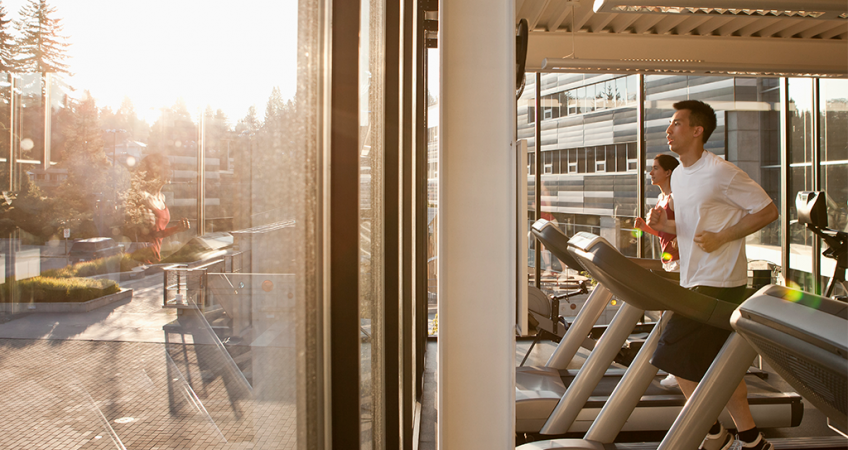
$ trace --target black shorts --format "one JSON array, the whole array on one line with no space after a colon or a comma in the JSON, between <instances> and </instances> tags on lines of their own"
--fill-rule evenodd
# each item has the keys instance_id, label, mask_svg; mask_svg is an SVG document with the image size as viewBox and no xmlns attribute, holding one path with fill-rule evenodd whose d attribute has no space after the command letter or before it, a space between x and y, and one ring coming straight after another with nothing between
<instances>
[{"instance_id":1,"label":"black shorts","mask_svg":"<svg viewBox=\"0 0 848 450\"><path fill-rule=\"evenodd\" d=\"M659 343L651 361L654 366L678 377L695 382L700 381L721 349L731 331L718 328L677 315L672 315L662 332ZM739 304L745 299L746 286L727 288L704 286L697 286L690 289L708 296L734 303Z\"/></svg>"}]
</instances>

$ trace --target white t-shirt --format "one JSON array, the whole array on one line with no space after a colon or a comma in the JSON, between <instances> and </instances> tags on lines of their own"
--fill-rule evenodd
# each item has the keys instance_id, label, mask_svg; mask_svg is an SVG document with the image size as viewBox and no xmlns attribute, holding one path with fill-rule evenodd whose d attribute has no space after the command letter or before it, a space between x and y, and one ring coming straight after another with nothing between
<instances>
[{"instance_id":1,"label":"white t-shirt","mask_svg":"<svg viewBox=\"0 0 848 450\"><path fill-rule=\"evenodd\" d=\"M690 167L679 166L672 174L671 187L675 201L675 218L680 258L680 285L687 288L696 286L735 287L747 284L747 260L745 252L745 239L739 239L725 244L711 253L707 253L693 243L694 236L702 231L718 232L736 224L746 215L758 212L773 202L764 190L739 168L708 151L704 151L700 159Z\"/></svg>"}]
</instances>

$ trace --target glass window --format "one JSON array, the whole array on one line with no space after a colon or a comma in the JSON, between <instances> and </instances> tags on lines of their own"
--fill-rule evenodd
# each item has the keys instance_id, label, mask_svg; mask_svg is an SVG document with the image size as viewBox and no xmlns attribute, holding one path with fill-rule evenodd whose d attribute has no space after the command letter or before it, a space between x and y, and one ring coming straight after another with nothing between
<instances>
[{"instance_id":1,"label":"glass window","mask_svg":"<svg viewBox=\"0 0 848 450\"><path fill-rule=\"evenodd\" d=\"M43 445L46 436L63 438L54 448L121 448L306 447L303 438L316 439L319 419L314 413L323 384L314 368L321 360L315 332L321 312L316 289L321 266L307 250L318 245L315 206L320 203L319 97L322 23L297 20L322 6L319 1L248 3L235 8L154 0L121 2L119 9L85 1L61 8L34 1L5 15L38 38L9 47L19 59L38 54L66 63L49 73L21 66L19 74L0 74L0 179L3 184L0 213L0 248L5 268L0 275L3 295L0 337L15 339L1 344L5 367L14 367L14 376L4 377L4 400L21 406L3 422L10 432L0 436L0 448L33 448ZM68 312L50 312L50 327L44 328L44 312L60 303ZM228 63L209 68L226 48ZM44 27L45 17L66 28Z\"/></svg>"},{"instance_id":2,"label":"glass window","mask_svg":"<svg viewBox=\"0 0 848 450\"><path fill-rule=\"evenodd\" d=\"M616 148L616 166L617 164L616 172L624 172L628 171L627 160L627 144L619 144L615 146Z\"/></svg>"},{"instance_id":3,"label":"glass window","mask_svg":"<svg viewBox=\"0 0 848 450\"><path fill-rule=\"evenodd\" d=\"M573 89L565 92L567 103L568 115L578 114L579 112L577 93L577 90Z\"/></svg>"},{"instance_id":4,"label":"glass window","mask_svg":"<svg viewBox=\"0 0 848 450\"><path fill-rule=\"evenodd\" d=\"M627 77L620 77L615 80L615 94L616 106L621 107L626 105L627 101Z\"/></svg>"},{"instance_id":5,"label":"glass window","mask_svg":"<svg viewBox=\"0 0 848 450\"><path fill-rule=\"evenodd\" d=\"M627 104L635 104L638 98L637 96L639 88L638 85L638 75L631 75L626 77L627 83Z\"/></svg>"},{"instance_id":6,"label":"glass window","mask_svg":"<svg viewBox=\"0 0 848 450\"><path fill-rule=\"evenodd\" d=\"M384 44L383 3L375 1L361 1L359 75L359 122L360 188L359 223L360 235L359 258L359 307L362 336L360 343L360 442L362 449L379 447L380 437L376 431L382 429L384 410L379 400L382 396L383 358L382 310L384 311L383 262L381 249L384 211L383 198L384 181L382 177L383 145L383 90Z\"/></svg>"},{"instance_id":7,"label":"glass window","mask_svg":"<svg viewBox=\"0 0 848 450\"><path fill-rule=\"evenodd\" d=\"M797 213L794 207L794 200L799 191L814 190L812 162L813 153L812 106L812 80L805 78L789 79L789 106L790 110L789 135L790 188L792 202L790 202L790 219L797 219ZM807 230L802 224L790 224L790 274L788 282L792 282L799 288L806 291L814 291L815 287L812 277L813 246L814 235Z\"/></svg>"},{"instance_id":8,"label":"glass window","mask_svg":"<svg viewBox=\"0 0 848 450\"><path fill-rule=\"evenodd\" d=\"M578 149L567 149L568 159L568 173L573 173L584 172L579 167L578 154Z\"/></svg>"},{"instance_id":9,"label":"glass window","mask_svg":"<svg viewBox=\"0 0 848 450\"><path fill-rule=\"evenodd\" d=\"M594 85L594 100L595 110L603 110L607 108L606 96L605 87L605 83L598 83Z\"/></svg>"},{"instance_id":10,"label":"glass window","mask_svg":"<svg viewBox=\"0 0 848 450\"><path fill-rule=\"evenodd\" d=\"M779 208L782 196L781 181L780 108L780 78L758 78L756 87L759 100L769 107L769 111L754 112L750 111L740 112L728 111L728 154L731 161L747 171L750 177L757 181ZM749 260L755 261L749 266L753 269L756 265L761 269L775 269L781 265L781 227L782 217L746 238L746 250ZM743 120L759 122L759 131L739 131L738 123ZM732 142L733 137L738 142ZM752 145L758 143L758 148Z\"/></svg>"},{"instance_id":11,"label":"glass window","mask_svg":"<svg viewBox=\"0 0 848 450\"><path fill-rule=\"evenodd\" d=\"M535 118L531 118L525 125L519 125L518 136L521 139L527 139L528 150L527 157L527 175L526 180L527 198L526 202L528 223L528 231L535 221L536 214L535 201L536 197L535 192L535 169L536 165L534 148L535 140ZM535 73L526 73L526 86L519 100L519 104L524 103L530 105L530 113L532 116L533 110L533 105L536 93ZM535 259L534 252L536 240L530 235L528 235L528 284L535 284Z\"/></svg>"},{"instance_id":12,"label":"glass window","mask_svg":"<svg viewBox=\"0 0 848 450\"><path fill-rule=\"evenodd\" d=\"M591 152L595 154L595 172L607 172L607 167L606 152L604 147L597 147L589 150L586 152ZM613 164L614 166L614 159Z\"/></svg>"},{"instance_id":13,"label":"glass window","mask_svg":"<svg viewBox=\"0 0 848 450\"><path fill-rule=\"evenodd\" d=\"M820 94L821 164L820 170L821 187L833 201L829 206L828 227L842 231L848 231L848 126L848 80L840 79L821 79L819 89ZM835 270L835 260L821 256L821 270L823 291ZM834 295L848 295L840 286L834 289Z\"/></svg>"},{"instance_id":14,"label":"glass window","mask_svg":"<svg viewBox=\"0 0 848 450\"><path fill-rule=\"evenodd\" d=\"M568 91L559 92L558 96L560 107L559 113L561 117L567 116L569 114L568 107L569 109L568 95Z\"/></svg>"},{"instance_id":15,"label":"glass window","mask_svg":"<svg viewBox=\"0 0 848 450\"><path fill-rule=\"evenodd\" d=\"M595 150L592 146L592 148L588 148L580 149L579 152L580 155L585 155L585 173L594 173L596 165L595 154Z\"/></svg>"},{"instance_id":16,"label":"glass window","mask_svg":"<svg viewBox=\"0 0 848 450\"><path fill-rule=\"evenodd\" d=\"M581 114L591 112L594 104L592 97L592 93L587 95L587 87L581 87L576 90L577 92L578 113ZM592 89L591 85L588 89Z\"/></svg>"}]
</instances>

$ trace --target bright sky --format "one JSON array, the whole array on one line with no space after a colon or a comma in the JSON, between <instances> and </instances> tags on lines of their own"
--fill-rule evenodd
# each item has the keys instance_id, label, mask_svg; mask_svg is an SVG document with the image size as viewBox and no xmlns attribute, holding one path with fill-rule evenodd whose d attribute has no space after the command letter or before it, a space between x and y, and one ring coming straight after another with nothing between
<instances>
[{"instance_id":1,"label":"bright sky","mask_svg":"<svg viewBox=\"0 0 848 450\"><path fill-rule=\"evenodd\" d=\"M260 120L264 117L265 105L273 87L279 87L284 98L294 97L296 81L297 0L246 0L239 2L184 0L48 0L48 4L58 9L53 16L62 19L63 33L71 44L67 62L73 75L69 83L81 92L88 89L100 107L109 106L116 111L125 96L130 97L139 116L151 123L158 117L160 108L171 106L182 96L193 115L207 106L224 111L232 124L247 114L249 106L254 105ZM1 0L8 19L17 20L25 0Z\"/></svg>"}]
</instances>

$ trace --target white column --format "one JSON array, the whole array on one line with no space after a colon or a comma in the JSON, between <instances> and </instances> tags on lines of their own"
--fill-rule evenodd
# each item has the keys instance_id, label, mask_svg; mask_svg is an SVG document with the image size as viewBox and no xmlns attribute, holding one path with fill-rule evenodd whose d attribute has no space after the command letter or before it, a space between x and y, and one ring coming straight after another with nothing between
<instances>
[{"instance_id":1,"label":"white column","mask_svg":"<svg viewBox=\"0 0 848 450\"><path fill-rule=\"evenodd\" d=\"M440 2L439 19L440 82L439 203L439 240L438 443L440 449L514 449L515 305L515 229L513 144L515 137L515 8L514 1L454 0Z\"/></svg>"}]
</instances>

